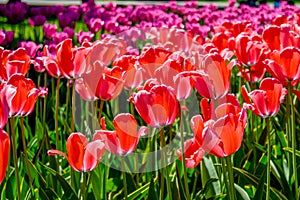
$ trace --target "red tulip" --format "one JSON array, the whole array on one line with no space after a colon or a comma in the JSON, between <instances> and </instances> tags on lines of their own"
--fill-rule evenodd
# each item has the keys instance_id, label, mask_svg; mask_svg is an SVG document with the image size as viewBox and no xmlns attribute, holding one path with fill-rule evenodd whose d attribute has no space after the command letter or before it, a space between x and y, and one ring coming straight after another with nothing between
<instances>
[{"instance_id":1,"label":"red tulip","mask_svg":"<svg viewBox=\"0 0 300 200\"><path fill-rule=\"evenodd\" d=\"M88 62L92 64L96 61L100 62L106 66L108 65L116 59L126 53L126 44L123 39L114 38L110 38L108 37L100 41L95 42L92 46L92 50L88 56Z\"/></svg>"},{"instance_id":2,"label":"red tulip","mask_svg":"<svg viewBox=\"0 0 300 200\"><path fill-rule=\"evenodd\" d=\"M193 138L186 141L185 140L184 146L185 152L184 152L186 167L189 168L193 168L197 166L201 161L205 155L205 152L201 147L195 140L194 138ZM180 160L182 160L182 149L177 150L177 154Z\"/></svg>"},{"instance_id":3,"label":"red tulip","mask_svg":"<svg viewBox=\"0 0 300 200\"><path fill-rule=\"evenodd\" d=\"M246 125L247 116L246 111L247 110L243 109L238 113L229 113L223 117L214 122L211 127L207 129L207 131L204 135L209 138L211 137L210 141L214 141L218 139L218 141L216 145L215 145L213 149L210 149L210 145L208 145L204 146L209 148L203 150L207 151L207 152L217 156L222 157L228 156L234 153L240 148L242 141L243 137L244 129Z\"/></svg>"},{"instance_id":4,"label":"red tulip","mask_svg":"<svg viewBox=\"0 0 300 200\"><path fill-rule=\"evenodd\" d=\"M80 94L83 99L88 100L94 100L98 99L107 100L111 100L117 97L122 91L124 84L123 78L124 78L124 73L115 73L115 68L109 68L105 67L101 62L97 61L85 73L81 75L81 78L77 79L75 83L75 87L76 91Z\"/></svg>"},{"instance_id":5,"label":"red tulip","mask_svg":"<svg viewBox=\"0 0 300 200\"><path fill-rule=\"evenodd\" d=\"M268 45L271 50L280 50L290 46L298 47L299 49L300 45L300 42L299 35L293 31L293 29L292 25L288 24L282 24L279 26L271 25L265 28L262 35L263 39L267 45Z\"/></svg>"},{"instance_id":6,"label":"red tulip","mask_svg":"<svg viewBox=\"0 0 300 200\"><path fill-rule=\"evenodd\" d=\"M183 64L185 63L180 63L179 60L168 59L168 60L164 62L162 66L155 70L155 77L161 85L162 84L169 86L173 88L177 98L180 101L186 99L191 95L193 88L191 82L190 77L187 73L183 72Z\"/></svg>"},{"instance_id":7,"label":"red tulip","mask_svg":"<svg viewBox=\"0 0 300 200\"><path fill-rule=\"evenodd\" d=\"M72 48L72 40L70 39L66 39L56 46L56 50L57 62L59 68L62 74L65 78L78 78L81 74L85 72L86 68L85 60L87 57L91 49L89 48L82 47L78 48Z\"/></svg>"},{"instance_id":8,"label":"red tulip","mask_svg":"<svg viewBox=\"0 0 300 200\"><path fill-rule=\"evenodd\" d=\"M88 142L88 140L86 136L81 133L77 132L73 133L68 137L66 145L67 155L65 153L58 150L48 150L48 155L52 156L53 155L60 155L65 157L68 161L71 167L76 171L81 171L85 172L94 170L97 166L101 158L104 154L106 149L105 150L105 146L103 142L99 140L95 140L91 142Z\"/></svg>"},{"instance_id":9,"label":"red tulip","mask_svg":"<svg viewBox=\"0 0 300 200\"><path fill-rule=\"evenodd\" d=\"M217 118L216 116L215 109L216 105L227 104L232 105L233 111L234 112L238 112L240 109L240 105L235 95L231 94L228 94L222 98L220 98L216 101L211 100L206 98L201 99L200 103L200 107L204 121L207 121L213 119L215 120ZM217 115L220 116L220 113ZM229 108L228 106L227 108ZM221 111L220 109L219 111Z\"/></svg>"},{"instance_id":10,"label":"red tulip","mask_svg":"<svg viewBox=\"0 0 300 200\"><path fill-rule=\"evenodd\" d=\"M60 69L56 58L49 53L48 47L46 44L43 49L43 57L40 57L40 59L42 62L43 67L45 68L50 76L57 77L57 78L62 76L62 73Z\"/></svg>"},{"instance_id":11,"label":"red tulip","mask_svg":"<svg viewBox=\"0 0 300 200\"><path fill-rule=\"evenodd\" d=\"M16 74L12 76L11 76L7 83L6 84L3 89L3 93L2 93L5 97L10 109L9 115L12 116L25 116L29 114L33 111L37 98L42 94L36 87L32 80L24 77L22 74Z\"/></svg>"},{"instance_id":12,"label":"red tulip","mask_svg":"<svg viewBox=\"0 0 300 200\"><path fill-rule=\"evenodd\" d=\"M5 97L3 93L3 88L5 84L0 84L0 129L4 127L8 119L9 113L9 108Z\"/></svg>"},{"instance_id":13,"label":"red tulip","mask_svg":"<svg viewBox=\"0 0 300 200\"><path fill-rule=\"evenodd\" d=\"M95 62L93 66L87 71L83 74L82 73L81 78L76 79L75 84L75 89L80 95L83 99L87 101L90 100L97 100L98 98L96 95L96 91L100 77L102 77L103 74L106 68L99 62Z\"/></svg>"},{"instance_id":14,"label":"red tulip","mask_svg":"<svg viewBox=\"0 0 300 200\"><path fill-rule=\"evenodd\" d=\"M284 85L285 83L290 81L295 86L298 82L300 78L300 51L298 48L294 47L285 47L287 48L281 50L280 52L278 51L273 51L270 56L271 60L268 60L268 72L269 72L274 76L272 77L279 79Z\"/></svg>"},{"instance_id":15,"label":"red tulip","mask_svg":"<svg viewBox=\"0 0 300 200\"><path fill-rule=\"evenodd\" d=\"M15 75L13 74L19 73L25 75L28 71L30 67L30 58L25 49L23 48L19 48L15 51L5 50L1 47L0 48L0 80L8 80L10 76Z\"/></svg>"},{"instance_id":16,"label":"red tulip","mask_svg":"<svg viewBox=\"0 0 300 200\"><path fill-rule=\"evenodd\" d=\"M137 66L137 57L132 55L124 55L114 61L113 65L114 71L115 69L114 73L118 73L123 74L121 73L125 72L124 81L124 87L127 89L133 89L139 86L143 81L143 73L144 73L142 68Z\"/></svg>"},{"instance_id":17,"label":"red tulip","mask_svg":"<svg viewBox=\"0 0 300 200\"><path fill-rule=\"evenodd\" d=\"M241 34L236 38L236 42L235 53L238 60L238 65L240 73L247 81L258 81L261 80L265 73L266 69L266 65L264 61L267 57L268 50L267 46L263 43L262 42L260 38L258 40L249 36L245 34ZM250 79L251 76L251 80Z\"/></svg>"},{"instance_id":18,"label":"red tulip","mask_svg":"<svg viewBox=\"0 0 300 200\"><path fill-rule=\"evenodd\" d=\"M148 79L149 78L153 78L155 70L163 64L168 58L171 54L171 52L161 48L154 48L150 47L152 48L144 48L142 53L141 54L138 59L138 61L141 66L141 67L145 69L145 72L144 77Z\"/></svg>"},{"instance_id":19,"label":"red tulip","mask_svg":"<svg viewBox=\"0 0 300 200\"><path fill-rule=\"evenodd\" d=\"M212 43L217 47L220 52L225 49L229 47L228 44L229 40L229 36L223 32L219 32L221 33L217 33L213 36L212 41Z\"/></svg>"},{"instance_id":20,"label":"red tulip","mask_svg":"<svg viewBox=\"0 0 300 200\"><path fill-rule=\"evenodd\" d=\"M219 157L224 157L232 154L238 150L242 142L244 130L246 123L247 117L246 110L239 107L231 103L223 103L213 110L215 117L211 119L204 122L201 116L199 115L194 116L191 120L191 127L195 135L195 139L204 150L209 153L215 155Z\"/></svg>"},{"instance_id":21,"label":"red tulip","mask_svg":"<svg viewBox=\"0 0 300 200\"><path fill-rule=\"evenodd\" d=\"M228 92L230 85L231 67L230 65L226 65L225 61L219 54L215 53L213 54L208 54L204 59L202 63L202 67L203 71L201 71L191 72L191 76L193 80L194 84L195 87L200 95L206 98L210 98L217 99L222 97L226 95Z\"/></svg>"},{"instance_id":22,"label":"red tulip","mask_svg":"<svg viewBox=\"0 0 300 200\"><path fill-rule=\"evenodd\" d=\"M106 69L102 75L101 74L97 83L96 94L95 92L96 96L97 97L103 100L110 100L115 98L121 93L124 86L124 83L123 78L124 74L114 74L114 69L106 68Z\"/></svg>"},{"instance_id":23,"label":"red tulip","mask_svg":"<svg viewBox=\"0 0 300 200\"><path fill-rule=\"evenodd\" d=\"M150 79L146 82L144 87L142 88L129 99L132 103L133 102L137 111L144 121L151 126L157 128L163 126L167 126L173 124L173 123L178 115L179 111L179 104L174 93L173 92L172 88L168 87L164 85L160 85L156 82Z\"/></svg>"},{"instance_id":24,"label":"red tulip","mask_svg":"<svg viewBox=\"0 0 300 200\"><path fill-rule=\"evenodd\" d=\"M141 127L138 131L138 126L136 121L134 117L130 114L121 113L116 116L113 121L114 126L115 130L113 131L106 130L106 127L104 118L101 119L102 123L102 129L104 130L100 130L96 131L94 138L95 140L98 139L104 141L107 150L114 154L121 155L126 155L131 153L135 150L139 140L140 136L141 136L145 135L148 131L148 130L145 126Z\"/></svg>"},{"instance_id":25,"label":"red tulip","mask_svg":"<svg viewBox=\"0 0 300 200\"><path fill-rule=\"evenodd\" d=\"M249 93L248 94L247 90L245 86L242 87L242 94L247 106L258 116L265 118L266 117L273 116L277 114L280 106L280 104L283 100L285 95L286 95L287 91L277 79L271 78L265 78L261 83L260 88Z\"/></svg>"},{"instance_id":26,"label":"red tulip","mask_svg":"<svg viewBox=\"0 0 300 200\"><path fill-rule=\"evenodd\" d=\"M10 147L10 140L8 135L4 130L0 129L0 155L1 153L0 162L0 184L1 184L5 176L9 161Z\"/></svg>"}]
</instances>

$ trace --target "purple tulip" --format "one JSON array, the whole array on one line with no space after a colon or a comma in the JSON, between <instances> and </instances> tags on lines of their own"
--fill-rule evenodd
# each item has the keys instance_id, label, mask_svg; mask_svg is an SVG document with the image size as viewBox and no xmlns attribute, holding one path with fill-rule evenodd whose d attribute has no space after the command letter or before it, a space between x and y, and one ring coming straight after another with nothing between
<instances>
[{"instance_id":1,"label":"purple tulip","mask_svg":"<svg viewBox=\"0 0 300 200\"><path fill-rule=\"evenodd\" d=\"M68 27L66 26L73 27L75 25L72 19L72 14L70 13L66 13L64 14L60 14L58 17L59 24L61 28Z\"/></svg>"},{"instance_id":2,"label":"purple tulip","mask_svg":"<svg viewBox=\"0 0 300 200\"><path fill-rule=\"evenodd\" d=\"M116 33L117 31L117 29L119 25L116 21L110 20L111 21L106 21L104 25L106 31L113 33Z\"/></svg>"},{"instance_id":3,"label":"purple tulip","mask_svg":"<svg viewBox=\"0 0 300 200\"><path fill-rule=\"evenodd\" d=\"M53 40L55 44L58 44L64 40L70 37L69 36L67 33L63 32L57 32L59 33L55 33L53 36Z\"/></svg>"},{"instance_id":4,"label":"purple tulip","mask_svg":"<svg viewBox=\"0 0 300 200\"><path fill-rule=\"evenodd\" d=\"M43 26L43 30L45 37L49 39L53 37L53 36L57 31L57 26L54 24L44 24Z\"/></svg>"},{"instance_id":5,"label":"purple tulip","mask_svg":"<svg viewBox=\"0 0 300 200\"><path fill-rule=\"evenodd\" d=\"M73 38L75 33L73 28L68 27L64 27L63 30L63 32L67 33L69 38Z\"/></svg>"},{"instance_id":6,"label":"purple tulip","mask_svg":"<svg viewBox=\"0 0 300 200\"><path fill-rule=\"evenodd\" d=\"M94 18L90 19L90 20L88 24L89 29L92 33L96 33L100 31L102 28L104 24L104 20L103 22L100 18Z\"/></svg>"},{"instance_id":7,"label":"purple tulip","mask_svg":"<svg viewBox=\"0 0 300 200\"><path fill-rule=\"evenodd\" d=\"M3 41L4 43L6 35L4 32L4 31L0 30L0 45L1 45Z\"/></svg>"},{"instance_id":8,"label":"purple tulip","mask_svg":"<svg viewBox=\"0 0 300 200\"><path fill-rule=\"evenodd\" d=\"M6 8L3 13L7 18L9 23L15 24L20 22L24 21L24 20L29 8L28 4L21 2L18 2L14 3L10 3L6 5Z\"/></svg>"},{"instance_id":9,"label":"purple tulip","mask_svg":"<svg viewBox=\"0 0 300 200\"><path fill-rule=\"evenodd\" d=\"M14 31L5 31L6 37L6 41L9 43L13 41L14 39Z\"/></svg>"},{"instance_id":10,"label":"purple tulip","mask_svg":"<svg viewBox=\"0 0 300 200\"><path fill-rule=\"evenodd\" d=\"M36 56L37 50L42 47L41 43L40 45L37 45L35 42L31 41L22 41L19 46L24 48L29 56L31 57L29 58L35 58Z\"/></svg>"},{"instance_id":11,"label":"purple tulip","mask_svg":"<svg viewBox=\"0 0 300 200\"><path fill-rule=\"evenodd\" d=\"M78 43L81 44L85 41L86 41L90 42L94 36L95 35L90 32L86 32L80 31L77 35L76 33L77 37Z\"/></svg>"},{"instance_id":12,"label":"purple tulip","mask_svg":"<svg viewBox=\"0 0 300 200\"><path fill-rule=\"evenodd\" d=\"M46 17L43 15L37 15L33 17L28 19L30 25L33 26L39 26L43 25L46 21Z\"/></svg>"}]
</instances>

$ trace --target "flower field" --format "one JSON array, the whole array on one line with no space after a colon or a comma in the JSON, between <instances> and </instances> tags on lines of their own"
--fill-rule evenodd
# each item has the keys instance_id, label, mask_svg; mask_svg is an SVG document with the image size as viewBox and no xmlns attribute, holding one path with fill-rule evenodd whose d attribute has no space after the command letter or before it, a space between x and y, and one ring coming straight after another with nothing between
<instances>
[{"instance_id":1,"label":"flower field","mask_svg":"<svg viewBox=\"0 0 300 200\"><path fill-rule=\"evenodd\" d=\"M299 100L300 96L300 8L282 1L277 9L264 4L253 8L230 0L225 8L219 8L212 3L200 7L196 1L187 1L182 6L173 1L165 4L152 5L144 4L122 6L112 2L100 6L91 0L80 5L31 6L21 2L0 5L0 192L1 199L79 199L83 200L122 199L130 200L141 199L227 199L234 200L247 199L299 200L300 130Z\"/></svg>"}]
</instances>

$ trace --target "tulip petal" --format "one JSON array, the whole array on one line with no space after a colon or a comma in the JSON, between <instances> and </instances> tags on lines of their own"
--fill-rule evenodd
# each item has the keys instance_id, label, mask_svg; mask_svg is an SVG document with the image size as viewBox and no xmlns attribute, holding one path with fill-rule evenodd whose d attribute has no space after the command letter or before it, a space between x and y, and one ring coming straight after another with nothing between
<instances>
[{"instance_id":1,"label":"tulip petal","mask_svg":"<svg viewBox=\"0 0 300 200\"><path fill-rule=\"evenodd\" d=\"M91 142L86 145L85 153L83 159L83 171L85 172L94 170L97 166L101 158L104 154L106 149L105 150L105 145L102 141L98 140L96 140Z\"/></svg>"},{"instance_id":2,"label":"tulip petal","mask_svg":"<svg viewBox=\"0 0 300 200\"><path fill-rule=\"evenodd\" d=\"M69 163L74 170L78 171L82 171L84 170L84 166L83 163L85 151L85 147L88 143L88 140L84 134L77 132L76 133L72 133L68 138L66 145L66 147L68 155L68 159Z\"/></svg>"},{"instance_id":3,"label":"tulip petal","mask_svg":"<svg viewBox=\"0 0 300 200\"><path fill-rule=\"evenodd\" d=\"M1 152L0 161L0 184L1 184L5 176L8 165L9 160L10 148L10 140L8 135L4 130L0 129L0 154Z\"/></svg>"},{"instance_id":4,"label":"tulip petal","mask_svg":"<svg viewBox=\"0 0 300 200\"><path fill-rule=\"evenodd\" d=\"M198 144L195 140L196 139L192 138L184 142L184 153L186 165L187 168L193 168L197 166L203 158L205 156L205 152ZM182 149L177 150L177 154L180 160L182 160Z\"/></svg>"}]
</instances>

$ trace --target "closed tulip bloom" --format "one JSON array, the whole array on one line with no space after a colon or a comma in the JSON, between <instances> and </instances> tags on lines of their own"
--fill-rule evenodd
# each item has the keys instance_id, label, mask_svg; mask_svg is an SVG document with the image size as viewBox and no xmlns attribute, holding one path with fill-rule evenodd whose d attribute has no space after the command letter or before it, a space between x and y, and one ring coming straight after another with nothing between
<instances>
[{"instance_id":1,"label":"closed tulip bloom","mask_svg":"<svg viewBox=\"0 0 300 200\"><path fill-rule=\"evenodd\" d=\"M124 83L123 78L124 74L113 74L114 70L109 68L106 68L104 72L99 77L98 81L96 82L97 84L96 92L95 94L99 99L106 100L111 100L115 98L122 92L124 85Z\"/></svg>"},{"instance_id":2,"label":"closed tulip bloom","mask_svg":"<svg viewBox=\"0 0 300 200\"><path fill-rule=\"evenodd\" d=\"M65 78L78 78L82 74L85 72L86 68L85 60L89 53L90 49L90 48L81 47L77 48L72 48L72 41L71 39L67 39L62 42L56 46L56 50L57 62L59 68L62 74Z\"/></svg>"},{"instance_id":3,"label":"closed tulip bloom","mask_svg":"<svg viewBox=\"0 0 300 200\"><path fill-rule=\"evenodd\" d=\"M86 136L81 133L77 132L75 132L70 135L67 140L66 147L67 154L58 150L48 150L48 155L52 156L53 155L60 155L65 157L68 161L73 170L78 171L85 172L94 170L97 166L101 158L104 154L106 149L105 150L105 145L102 141L98 140L94 140L91 142L89 142Z\"/></svg>"},{"instance_id":4,"label":"closed tulip bloom","mask_svg":"<svg viewBox=\"0 0 300 200\"><path fill-rule=\"evenodd\" d=\"M137 66L137 57L132 55L123 55L115 60L113 64L114 69L116 74L117 72L121 74L124 72L125 72L124 79L124 87L127 89L133 89L139 86L143 81L143 72L144 70L140 67Z\"/></svg>"},{"instance_id":5,"label":"closed tulip bloom","mask_svg":"<svg viewBox=\"0 0 300 200\"><path fill-rule=\"evenodd\" d=\"M94 136L94 139L97 140L97 139L101 140L105 143L106 149L110 151L111 153L119 155L126 155L131 153L135 150L141 136L147 134L148 130L147 128L143 126L139 130L137 123L135 119L131 114L125 113L121 113L116 116L113 121L114 126L115 130L113 131L106 130L105 118L101 118L102 130L97 130Z\"/></svg>"},{"instance_id":6,"label":"closed tulip bloom","mask_svg":"<svg viewBox=\"0 0 300 200\"><path fill-rule=\"evenodd\" d=\"M273 77L278 79L284 84L285 84L290 81L295 86L298 82L300 78L300 51L298 48L294 47L287 47L279 51L273 51L270 55L270 60L268 60L268 69L267 67L268 72L272 74Z\"/></svg>"},{"instance_id":7,"label":"closed tulip bloom","mask_svg":"<svg viewBox=\"0 0 300 200\"><path fill-rule=\"evenodd\" d=\"M5 50L1 47L0 48L0 80L8 80L10 76L15 75L13 74L19 73L25 75L28 71L30 67L30 58L25 49L23 48L19 48L15 51Z\"/></svg>"},{"instance_id":8,"label":"closed tulip bloom","mask_svg":"<svg viewBox=\"0 0 300 200\"><path fill-rule=\"evenodd\" d=\"M57 32L57 28L56 24L44 24L43 27L44 36L47 38L52 38L55 33Z\"/></svg>"},{"instance_id":9,"label":"closed tulip bloom","mask_svg":"<svg viewBox=\"0 0 300 200\"><path fill-rule=\"evenodd\" d=\"M212 54L208 54L204 59L202 63L202 71L197 71L191 72L191 76L193 81L194 88L195 87L200 95L206 98L218 99L224 96L228 93L230 85L231 67L230 65L226 65L225 61L218 53L214 53Z\"/></svg>"},{"instance_id":10,"label":"closed tulip bloom","mask_svg":"<svg viewBox=\"0 0 300 200\"><path fill-rule=\"evenodd\" d=\"M5 176L9 161L10 147L10 140L8 135L4 130L0 129L0 155L1 153L0 160L0 184L1 184Z\"/></svg>"},{"instance_id":11,"label":"closed tulip bloom","mask_svg":"<svg viewBox=\"0 0 300 200\"><path fill-rule=\"evenodd\" d=\"M265 59L267 58L268 52L269 51L267 47L261 40L261 38L254 38L256 37L251 38L251 37L245 34L240 34L236 39L235 52L237 59L237 64L239 68L240 74L248 81L258 81L262 79L265 73L266 69Z\"/></svg>"},{"instance_id":12,"label":"closed tulip bloom","mask_svg":"<svg viewBox=\"0 0 300 200\"><path fill-rule=\"evenodd\" d=\"M280 107L280 103L283 101L285 94L286 96L287 91L283 86L277 79L271 78L266 78L261 82L260 89L252 90L249 94L245 86L242 87L242 94L244 99L246 103L245 105L253 111L256 115L264 118L276 115L277 114Z\"/></svg>"},{"instance_id":13,"label":"closed tulip bloom","mask_svg":"<svg viewBox=\"0 0 300 200\"><path fill-rule=\"evenodd\" d=\"M156 128L173 124L173 123L178 115L179 111L179 104L174 93L172 88L168 87L165 85L159 84L151 79L146 82L144 87L142 88L129 99L132 103L133 102L137 111L144 121L151 126Z\"/></svg>"},{"instance_id":14,"label":"closed tulip bloom","mask_svg":"<svg viewBox=\"0 0 300 200\"><path fill-rule=\"evenodd\" d=\"M164 62L162 66L155 70L155 78L160 82L158 83L164 84L173 88L175 93L178 100L181 101L188 98L192 93L193 89L191 79L189 75L190 74L183 71L184 63L180 62L180 60L170 59L168 59L168 60Z\"/></svg>"},{"instance_id":15,"label":"closed tulip bloom","mask_svg":"<svg viewBox=\"0 0 300 200\"><path fill-rule=\"evenodd\" d=\"M163 64L168 58L172 53L162 48L155 48L149 47L151 48L144 48L138 59L138 61L140 65L145 71L144 77L147 78L153 78L155 74L155 70Z\"/></svg>"},{"instance_id":16,"label":"closed tulip bloom","mask_svg":"<svg viewBox=\"0 0 300 200\"><path fill-rule=\"evenodd\" d=\"M280 50L290 46L298 47L299 49L300 45L299 34L294 31L295 27L294 27L290 24L282 24L279 26L275 25L271 25L265 28L262 34L263 39L267 45L268 45L271 50Z\"/></svg>"},{"instance_id":17,"label":"closed tulip bloom","mask_svg":"<svg viewBox=\"0 0 300 200\"><path fill-rule=\"evenodd\" d=\"M42 94L39 89L37 89L35 85L31 79L26 78L21 74L16 74L12 76L11 76L6 85L4 85L2 94L4 95L8 104L10 110L9 112L9 116L25 116L29 114L33 111L37 98Z\"/></svg>"}]
</instances>

